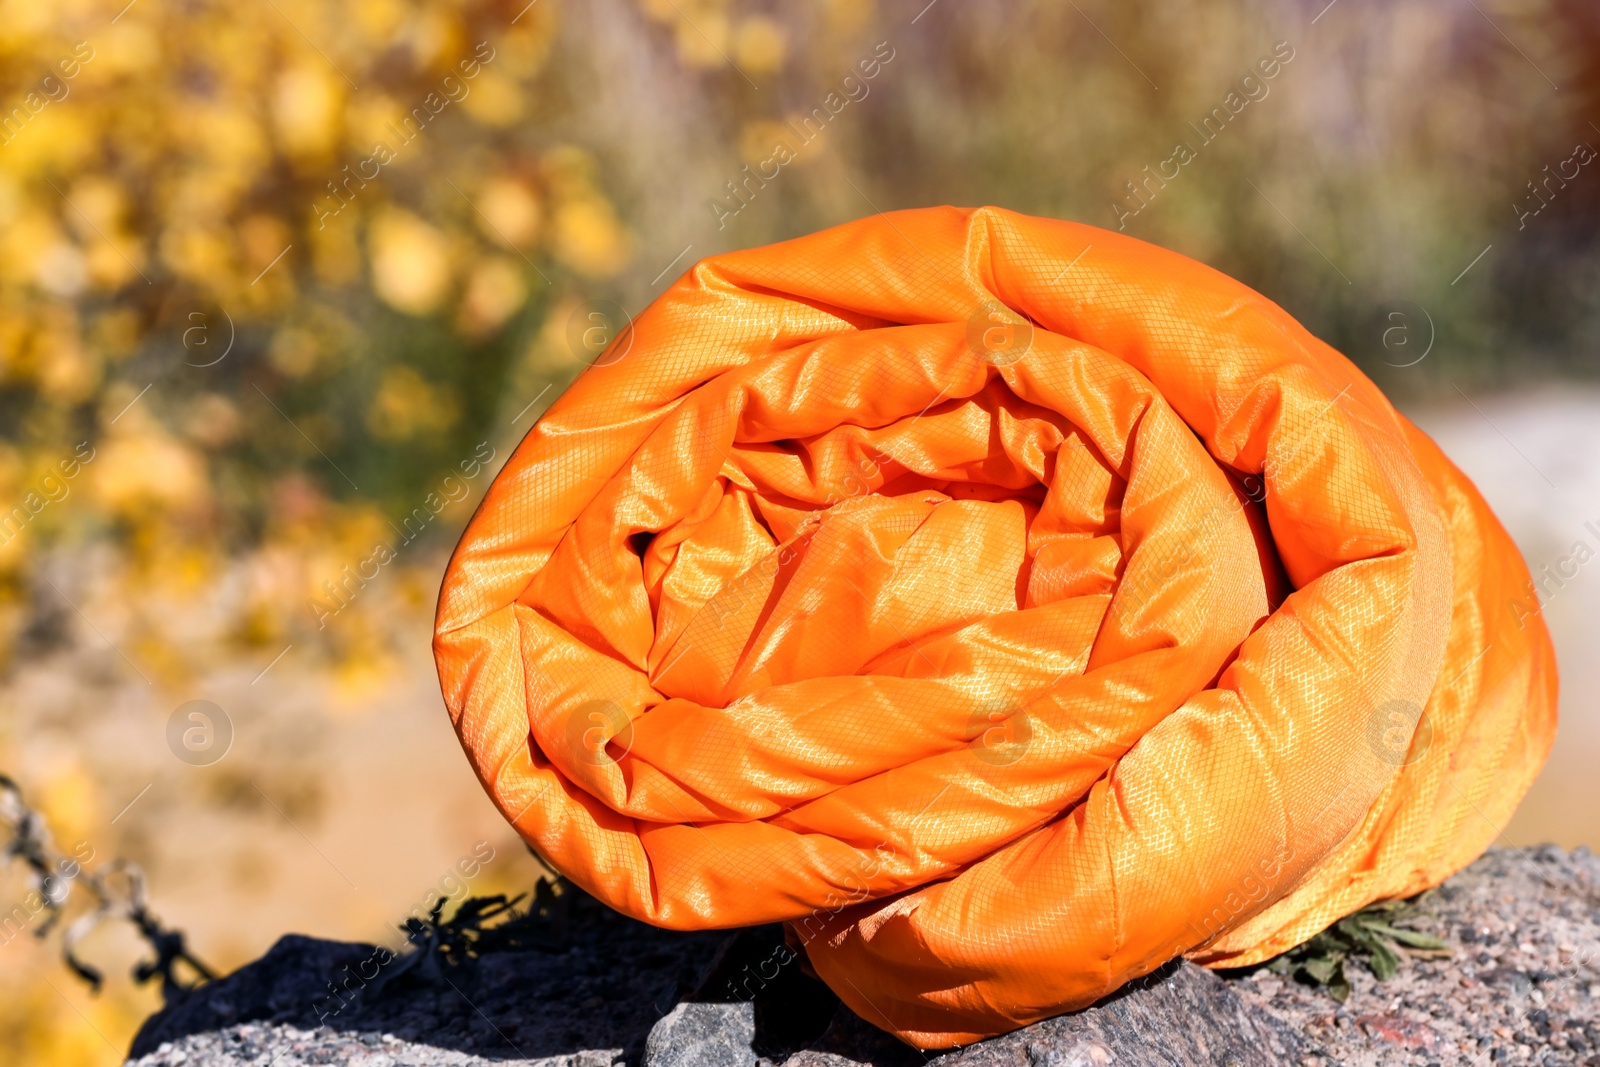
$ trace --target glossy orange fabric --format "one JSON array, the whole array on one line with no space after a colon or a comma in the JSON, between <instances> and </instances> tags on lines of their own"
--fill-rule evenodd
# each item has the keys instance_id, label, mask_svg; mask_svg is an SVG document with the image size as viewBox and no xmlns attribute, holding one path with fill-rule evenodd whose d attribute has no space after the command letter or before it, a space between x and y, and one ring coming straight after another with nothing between
<instances>
[{"instance_id":1,"label":"glossy orange fabric","mask_svg":"<svg viewBox=\"0 0 1600 1067\"><path fill-rule=\"evenodd\" d=\"M948 1047L1086 1005L1181 953L1215 966L1265 960L1370 901L1417 893L1471 860L1495 837L1542 764L1555 729L1556 667L1517 552L1472 485L1352 364L1259 294L1195 261L1112 232L998 210L940 208L879 215L785 243L706 259L683 276L546 412L500 473L455 553L441 594L435 646L446 702L474 768L501 811L551 865L619 911L682 930L787 920L818 973L863 1017L921 1047Z\"/></svg>"}]
</instances>

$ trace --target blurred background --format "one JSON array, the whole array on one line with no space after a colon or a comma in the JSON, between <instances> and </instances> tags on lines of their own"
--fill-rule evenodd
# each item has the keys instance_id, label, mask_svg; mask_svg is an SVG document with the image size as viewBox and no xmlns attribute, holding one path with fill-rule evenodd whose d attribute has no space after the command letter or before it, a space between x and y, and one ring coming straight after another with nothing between
<instances>
[{"instance_id":1,"label":"blurred background","mask_svg":"<svg viewBox=\"0 0 1600 1067\"><path fill-rule=\"evenodd\" d=\"M133 859L147 871L152 908L219 970L249 961L285 932L376 939L431 895L527 889L540 870L488 804L460 753L438 696L429 647L432 604L448 550L509 449L590 359L581 327L593 306L638 311L697 259L898 207L991 204L1108 227L1185 252L1263 291L1356 361L1480 483L1534 569L1563 668L1563 723L1555 757L1505 835L1507 842L1600 843L1590 768L1600 753L1600 577L1600 298L1600 9L1585 0L1015 0L812 0L265 0L0 1L0 765L46 816L60 852ZM126 977L142 946L124 927L97 929L82 949L109 977L96 997L62 967L26 906L26 872L15 863L0 878L0 1046L9 1062L113 1065L160 996Z\"/></svg>"}]
</instances>

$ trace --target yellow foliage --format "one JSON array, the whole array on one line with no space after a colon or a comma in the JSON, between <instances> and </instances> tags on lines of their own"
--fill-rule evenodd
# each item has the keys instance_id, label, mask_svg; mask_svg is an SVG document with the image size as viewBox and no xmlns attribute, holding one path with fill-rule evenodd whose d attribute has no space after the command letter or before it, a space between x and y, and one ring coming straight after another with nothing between
<instances>
[{"instance_id":1,"label":"yellow foliage","mask_svg":"<svg viewBox=\"0 0 1600 1067\"><path fill-rule=\"evenodd\" d=\"M61 969L44 944L8 945L9 952L28 951L34 983L19 988L15 982L3 991L8 1004L0 1014L0 1045L16 1057L7 1062L54 1067L110 1067L121 1062L123 1049L113 1044L106 1034L130 1035L144 1015L157 1005L160 999L148 991L133 992L122 987L107 996L91 997L80 987L62 979L42 980L48 969Z\"/></svg>"},{"instance_id":2,"label":"yellow foliage","mask_svg":"<svg viewBox=\"0 0 1600 1067\"><path fill-rule=\"evenodd\" d=\"M690 66L712 69L727 63L730 29L728 17L720 11L705 11L696 17L685 14L675 27L675 39L680 59Z\"/></svg>"},{"instance_id":3,"label":"yellow foliage","mask_svg":"<svg viewBox=\"0 0 1600 1067\"><path fill-rule=\"evenodd\" d=\"M92 78L109 78L118 75L138 75L156 68L162 61L162 39L148 23L135 19L120 20L91 44L95 54L92 63L85 68L85 74Z\"/></svg>"},{"instance_id":4,"label":"yellow foliage","mask_svg":"<svg viewBox=\"0 0 1600 1067\"><path fill-rule=\"evenodd\" d=\"M462 329L470 335L485 335L500 327L521 307L527 297L527 286L519 263L505 256L497 256L482 261L474 267L468 277L465 295L461 308Z\"/></svg>"},{"instance_id":5,"label":"yellow foliage","mask_svg":"<svg viewBox=\"0 0 1600 1067\"><path fill-rule=\"evenodd\" d=\"M452 276L449 244L443 233L411 213L395 208L388 208L373 221L370 235L373 284L378 295L396 309L415 315L426 315L437 309L445 298Z\"/></svg>"},{"instance_id":6,"label":"yellow foliage","mask_svg":"<svg viewBox=\"0 0 1600 1067\"><path fill-rule=\"evenodd\" d=\"M798 156L802 157L808 154L808 146L802 145L790 126L774 120L755 120L744 124L738 141L741 158L753 168L778 156L776 150L779 145L785 145Z\"/></svg>"},{"instance_id":7,"label":"yellow foliage","mask_svg":"<svg viewBox=\"0 0 1600 1067\"><path fill-rule=\"evenodd\" d=\"M272 103L278 141L291 156L320 160L328 155L338 139L342 93L337 77L326 65L308 61L278 76Z\"/></svg>"},{"instance_id":8,"label":"yellow foliage","mask_svg":"<svg viewBox=\"0 0 1600 1067\"><path fill-rule=\"evenodd\" d=\"M740 22L735 38L734 59L742 69L751 74L769 73L778 69L782 65L786 51L786 36L781 26L773 19L763 16L752 16Z\"/></svg>"},{"instance_id":9,"label":"yellow foliage","mask_svg":"<svg viewBox=\"0 0 1600 1067\"><path fill-rule=\"evenodd\" d=\"M827 0L822 6L829 29L836 33L843 34L856 33L874 21L877 13L875 0Z\"/></svg>"},{"instance_id":10,"label":"yellow foliage","mask_svg":"<svg viewBox=\"0 0 1600 1067\"><path fill-rule=\"evenodd\" d=\"M367 426L380 439L392 441L407 440L419 434L444 432L454 425L459 415L459 402L452 392L444 387L428 383L410 367L401 366L388 369L383 375L378 391L367 411Z\"/></svg>"},{"instance_id":11,"label":"yellow foliage","mask_svg":"<svg viewBox=\"0 0 1600 1067\"><path fill-rule=\"evenodd\" d=\"M580 274L591 277L602 277L614 274L627 265L632 255L631 242L609 202L597 196L582 196L564 202L557 208L554 221L554 253L559 260Z\"/></svg>"},{"instance_id":12,"label":"yellow foliage","mask_svg":"<svg viewBox=\"0 0 1600 1067\"><path fill-rule=\"evenodd\" d=\"M359 0L354 6L354 14L362 29L369 37L380 40L389 39L398 28L402 25L407 13L406 6L398 0Z\"/></svg>"},{"instance_id":13,"label":"yellow foliage","mask_svg":"<svg viewBox=\"0 0 1600 1067\"><path fill-rule=\"evenodd\" d=\"M97 448L97 455L87 469L93 493L99 503L112 513L131 516L146 508L186 508L195 506L209 496L204 464L196 452L172 439L151 422L137 419L131 411L124 419L133 424L129 432L116 434Z\"/></svg>"},{"instance_id":14,"label":"yellow foliage","mask_svg":"<svg viewBox=\"0 0 1600 1067\"><path fill-rule=\"evenodd\" d=\"M476 202L480 222L485 238L517 248L525 248L531 245L538 236L541 219L540 203L535 193L525 183L509 177L497 177L486 182Z\"/></svg>"},{"instance_id":15,"label":"yellow foliage","mask_svg":"<svg viewBox=\"0 0 1600 1067\"><path fill-rule=\"evenodd\" d=\"M390 124L400 124L405 114L405 109L392 95L376 90L358 94L351 100L347 115L348 126L346 148L365 157L380 142L388 142L395 139Z\"/></svg>"},{"instance_id":16,"label":"yellow foliage","mask_svg":"<svg viewBox=\"0 0 1600 1067\"><path fill-rule=\"evenodd\" d=\"M244 218L239 225L239 236L243 249L243 258L246 263L258 269L264 269L291 244L289 228L280 218L264 213L255 213Z\"/></svg>"},{"instance_id":17,"label":"yellow foliage","mask_svg":"<svg viewBox=\"0 0 1600 1067\"><path fill-rule=\"evenodd\" d=\"M517 82L498 71L490 69L480 74L470 92L462 101L462 106L479 122L490 127L510 127L523 116L523 91Z\"/></svg>"},{"instance_id":18,"label":"yellow foliage","mask_svg":"<svg viewBox=\"0 0 1600 1067\"><path fill-rule=\"evenodd\" d=\"M224 447L237 439L241 430L242 421L237 405L227 397L217 393L205 393L196 398L189 406L183 424L184 434L203 447L213 449Z\"/></svg>"},{"instance_id":19,"label":"yellow foliage","mask_svg":"<svg viewBox=\"0 0 1600 1067\"><path fill-rule=\"evenodd\" d=\"M102 801L95 780L77 760L71 760L52 773L42 777L36 790L37 808L46 818L56 840L56 848L70 853L75 845L91 836L101 817L99 811Z\"/></svg>"},{"instance_id":20,"label":"yellow foliage","mask_svg":"<svg viewBox=\"0 0 1600 1067\"><path fill-rule=\"evenodd\" d=\"M34 361L38 369L36 380L41 391L55 402L69 404L87 399L99 384L99 360L82 345L77 319L57 308L55 313L45 319L35 341L40 351Z\"/></svg>"},{"instance_id":21,"label":"yellow foliage","mask_svg":"<svg viewBox=\"0 0 1600 1067\"><path fill-rule=\"evenodd\" d=\"M160 250L164 265L181 278L197 285L232 275L236 269L235 257L229 243L214 229L193 220L179 218L162 234Z\"/></svg>"},{"instance_id":22,"label":"yellow foliage","mask_svg":"<svg viewBox=\"0 0 1600 1067\"><path fill-rule=\"evenodd\" d=\"M331 226L312 230L309 236L314 274L321 283L334 287L343 287L355 283L361 275L362 260L359 242L352 227Z\"/></svg>"},{"instance_id":23,"label":"yellow foliage","mask_svg":"<svg viewBox=\"0 0 1600 1067\"><path fill-rule=\"evenodd\" d=\"M0 514L22 524L0 541L0 635L38 631L41 598L59 617L52 625L170 710L207 671L237 670L247 682L284 651L327 675L336 708L359 706L401 672L390 615L428 612L436 589L436 552L461 526L499 459L467 478L471 495L450 498L414 545L397 527L465 456L446 455L467 410L481 411L474 360L507 360L506 395L548 405L581 367L563 332L574 306L635 263L636 238L609 195L614 182L556 110L575 106L553 63L577 61L553 46L563 10L548 0L280 0L267 4L0 0L0 377L9 416L0 431ZM18 1062L110 1067L156 999L108 966L108 992L92 1000L32 942L0 975L0 1046ZM648 0L655 40L688 67L711 72L731 60L758 77L781 69L791 48L779 21L735 0ZM105 774L107 764L56 763L31 783L59 834L108 840L107 819L142 786ZM399 445L422 460L371 485L368 474ZM372 579L372 562L377 544L401 546ZM504 426L481 428L504 457ZM428 351L434 337L455 338L455 351ZM155 717L136 736L159 747Z\"/></svg>"},{"instance_id":24,"label":"yellow foliage","mask_svg":"<svg viewBox=\"0 0 1600 1067\"><path fill-rule=\"evenodd\" d=\"M316 333L298 325L283 326L276 331L268 351L268 357L273 367L281 373L291 378L300 378L310 373L317 365L322 353L322 345Z\"/></svg>"}]
</instances>

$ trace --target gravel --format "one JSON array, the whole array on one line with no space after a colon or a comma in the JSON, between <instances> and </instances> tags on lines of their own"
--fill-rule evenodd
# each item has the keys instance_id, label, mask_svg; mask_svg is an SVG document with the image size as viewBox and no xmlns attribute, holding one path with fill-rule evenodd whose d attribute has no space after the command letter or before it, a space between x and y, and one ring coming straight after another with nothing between
<instances>
[{"instance_id":1,"label":"gravel","mask_svg":"<svg viewBox=\"0 0 1600 1067\"><path fill-rule=\"evenodd\" d=\"M1326 1061L1355 1066L1471 1063L1600 1064L1600 860L1583 848L1570 854L1550 845L1527 850L1495 849L1419 901L1407 924L1448 941L1453 951L1448 959L1413 959L1388 982L1379 983L1360 966L1349 968L1353 994L1345 1004L1262 969L1231 982L1245 1000L1280 1018L1324 1052Z\"/></svg>"}]
</instances>

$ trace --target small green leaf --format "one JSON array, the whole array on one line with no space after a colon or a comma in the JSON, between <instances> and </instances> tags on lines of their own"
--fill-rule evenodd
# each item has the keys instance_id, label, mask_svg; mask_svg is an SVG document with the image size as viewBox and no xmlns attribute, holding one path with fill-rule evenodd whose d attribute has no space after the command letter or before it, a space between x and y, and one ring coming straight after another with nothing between
<instances>
[{"instance_id":1,"label":"small green leaf","mask_svg":"<svg viewBox=\"0 0 1600 1067\"><path fill-rule=\"evenodd\" d=\"M1375 946L1369 962L1370 968L1379 981L1387 981L1399 970L1400 958L1396 952L1389 944L1379 941Z\"/></svg>"},{"instance_id":2,"label":"small green leaf","mask_svg":"<svg viewBox=\"0 0 1600 1067\"><path fill-rule=\"evenodd\" d=\"M1376 952L1383 943L1382 939L1365 927L1354 927L1351 936L1356 945L1368 953Z\"/></svg>"},{"instance_id":3,"label":"small green leaf","mask_svg":"<svg viewBox=\"0 0 1600 1067\"><path fill-rule=\"evenodd\" d=\"M1439 938L1416 931L1394 927L1383 923L1374 923L1372 928L1389 939L1413 947L1427 949L1447 949L1449 944Z\"/></svg>"},{"instance_id":4,"label":"small green leaf","mask_svg":"<svg viewBox=\"0 0 1600 1067\"><path fill-rule=\"evenodd\" d=\"M1318 982L1324 984L1328 984L1336 972L1340 971L1339 961L1330 957L1319 957L1306 960L1303 966L1304 971Z\"/></svg>"},{"instance_id":5,"label":"small green leaf","mask_svg":"<svg viewBox=\"0 0 1600 1067\"><path fill-rule=\"evenodd\" d=\"M1450 946L1444 941L1431 935L1394 925L1414 909L1415 903L1406 901L1386 901L1367 906L1357 913L1345 917L1263 966L1279 974L1289 973L1299 980L1322 986L1341 1004L1350 997L1352 990L1345 968L1350 959L1360 960L1381 982L1392 978L1404 963L1406 954L1422 958L1438 958L1450 955Z\"/></svg>"},{"instance_id":6,"label":"small green leaf","mask_svg":"<svg viewBox=\"0 0 1600 1067\"><path fill-rule=\"evenodd\" d=\"M1330 995L1339 1003L1345 1003L1351 995L1351 987L1345 974L1342 959L1336 966L1336 971L1332 980L1328 984Z\"/></svg>"}]
</instances>

